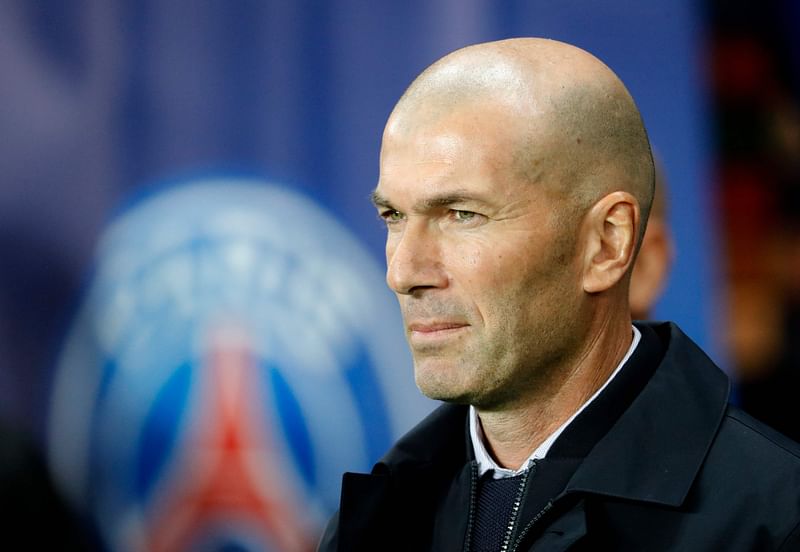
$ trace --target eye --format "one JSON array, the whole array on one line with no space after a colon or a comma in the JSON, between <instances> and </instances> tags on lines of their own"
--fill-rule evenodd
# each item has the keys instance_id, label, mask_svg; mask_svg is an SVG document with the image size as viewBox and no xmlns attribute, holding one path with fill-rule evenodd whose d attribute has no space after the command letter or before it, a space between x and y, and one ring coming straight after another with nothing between
<instances>
[{"instance_id":1,"label":"eye","mask_svg":"<svg viewBox=\"0 0 800 552\"><path fill-rule=\"evenodd\" d=\"M477 213L471 211L461 210L453 210L452 212L454 217L456 221L461 222L468 222L473 220L477 217Z\"/></svg>"},{"instance_id":2,"label":"eye","mask_svg":"<svg viewBox=\"0 0 800 552\"><path fill-rule=\"evenodd\" d=\"M392 209L387 209L380 212L379 215L381 219L383 219L386 224L391 224L399 222L404 219L404 215L400 212L396 210Z\"/></svg>"}]
</instances>

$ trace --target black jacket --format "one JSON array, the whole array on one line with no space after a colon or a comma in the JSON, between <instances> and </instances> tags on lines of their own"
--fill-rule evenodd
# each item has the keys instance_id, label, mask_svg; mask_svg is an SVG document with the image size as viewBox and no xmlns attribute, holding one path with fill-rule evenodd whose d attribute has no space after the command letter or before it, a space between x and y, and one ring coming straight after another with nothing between
<instances>
[{"instance_id":1,"label":"black jacket","mask_svg":"<svg viewBox=\"0 0 800 552\"><path fill-rule=\"evenodd\" d=\"M0 422L0 531L3 550L43 550L76 551L93 550L88 536L83 533L78 519L67 506L54 485L39 450L28 436Z\"/></svg>"},{"instance_id":2,"label":"black jacket","mask_svg":"<svg viewBox=\"0 0 800 552\"><path fill-rule=\"evenodd\" d=\"M528 486L509 550L690 550L800 550L800 447L727 403L729 384L724 374L674 324L638 325L643 338L635 354L609 386L561 435ZM320 544L320 551L467 551L476 489L476 468L467 434L467 407L443 405L412 430L368 474L344 474L340 510L332 519Z\"/></svg>"}]
</instances>

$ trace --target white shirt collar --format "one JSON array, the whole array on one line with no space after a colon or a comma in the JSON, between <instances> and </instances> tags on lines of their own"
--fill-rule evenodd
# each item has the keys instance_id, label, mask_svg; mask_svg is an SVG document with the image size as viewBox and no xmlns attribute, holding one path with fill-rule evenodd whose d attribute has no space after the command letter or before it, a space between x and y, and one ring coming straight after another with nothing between
<instances>
[{"instance_id":1,"label":"white shirt collar","mask_svg":"<svg viewBox=\"0 0 800 552\"><path fill-rule=\"evenodd\" d=\"M533 460L544 458L555 441L576 417L592 402L596 399L618 373L634 352L641 338L641 332L633 325L633 332L632 342L627 352L621 361L603 385L566 421L538 446L523 464L516 470L499 467L484 446L484 438L477 411L474 406L470 406L469 412L470 436L480 476L490 470L494 470L493 477L497 479L515 476L525 471Z\"/></svg>"}]
</instances>

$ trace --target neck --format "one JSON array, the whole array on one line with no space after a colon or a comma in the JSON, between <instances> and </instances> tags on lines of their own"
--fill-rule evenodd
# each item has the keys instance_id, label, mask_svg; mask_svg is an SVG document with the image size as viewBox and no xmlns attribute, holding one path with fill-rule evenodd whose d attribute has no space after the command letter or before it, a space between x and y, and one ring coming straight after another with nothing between
<instances>
[{"instance_id":1,"label":"neck","mask_svg":"<svg viewBox=\"0 0 800 552\"><path fill-rule=\"evenodd\" d=\"M539 445L570 418L590 397L600 389L620 363L631 344L631 329L629 320L612 328L607 326L592 343L570 362L554 371L555 377L546 385L539 386L517 401L494 408L477 408L484 437L484 444L497 463L504 468L518 469Z\"/></svg>"}]
</instances>

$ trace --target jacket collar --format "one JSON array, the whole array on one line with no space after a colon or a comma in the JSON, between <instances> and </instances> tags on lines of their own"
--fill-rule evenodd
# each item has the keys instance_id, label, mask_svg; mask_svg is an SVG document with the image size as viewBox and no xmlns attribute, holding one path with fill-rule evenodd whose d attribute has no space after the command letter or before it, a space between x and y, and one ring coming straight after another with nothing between
<instances>
[{"instance_id":1,"label":"jacket collar","mask_svg":"<svg viewBox=\"0 0 800 552\"><path fill-rule=\"evenodd\" d=\"M729 380L713 363L674 323L640 324L640 329L654 331L665 346L665 354L657 370L610 431L599 440L567 485L565 493L580 491L628 499L678 506L683 502L706 456L726 410L729 391Z\"/></svg>"}]
</instances>

